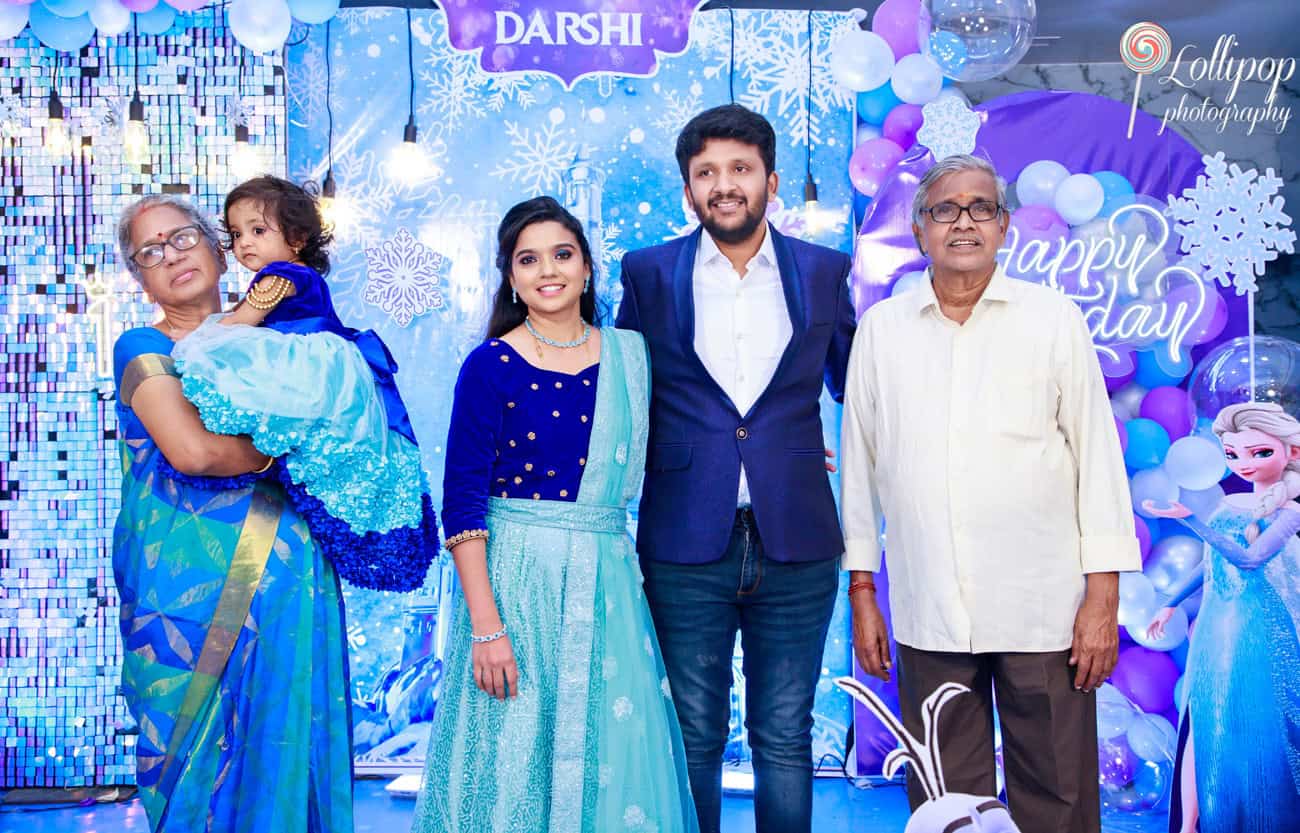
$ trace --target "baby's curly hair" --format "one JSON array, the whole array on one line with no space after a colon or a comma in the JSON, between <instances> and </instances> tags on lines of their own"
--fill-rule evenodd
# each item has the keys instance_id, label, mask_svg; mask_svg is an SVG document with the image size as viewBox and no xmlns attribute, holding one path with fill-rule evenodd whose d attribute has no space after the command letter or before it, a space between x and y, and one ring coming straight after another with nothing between
<instances>
[{"instance_id":1,"label":"baby's curly hair","mask_svg":"<svg viewBox=\"0 0 1300 833\"><path fill-rule=\"evenodd\" d=\"M228 222L230 208L240 201L249 200L260 204L267 220L274 223L287 241L296 246L301 246L298 256L302 263L324 276L329 272L330 264L327 248L333 240L332 230L323 222L316 196L305 188L282 178L266 175L243 182L229 193L224 204L221 223L229 249L231 233Z\"/></svg>"}]
</instances>

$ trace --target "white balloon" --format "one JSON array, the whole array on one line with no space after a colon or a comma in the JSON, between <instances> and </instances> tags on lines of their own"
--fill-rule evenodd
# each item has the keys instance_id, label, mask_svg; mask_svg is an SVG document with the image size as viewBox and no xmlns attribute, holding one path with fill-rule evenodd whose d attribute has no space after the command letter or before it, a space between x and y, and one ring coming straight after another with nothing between
<instances>
[{"instance_id":1,"label":"white balloon","mask_svg":"<svg viewBox=\"0 0 1300 833\"><path fill-rule=\"evenodd\" d=\"M1226 473L1224 453L1219 443L1202 437L1185 436L1174 441L1167 454L1163 465L1172 478L1183 489L1195 491L1207 490L1216 485Z\"/></svg>"},{"instance_id":2,"label":"white balloon","mask_svg":"<svg viewBox=\"0 0 1300 833\"><path fill-rule=\"evenodd\" d=\"M122 6L118 0L95 0L89 12L90 19L95 26L99 34L105 36L113 36L124 33L131 27L131 11Z\"/></svg>"},{"instance_id":3,"label":"white balloon","mask_svg":"<svg viewBox=\"0 0 1300 833\"><path fill-rule=\"evenodd\" d=\"M865 122L861 122L856 126L855 137L855 147L862 144L863 142L882 137L882 128Z\"/></svg>"},{"instance_id":4,"label":"white balloon","mask_svg":"<svg viewBox=\"0 0 1300 833\"><path fill-rule=\"evenodd\" d=\"M1185 610L1180 606L1173 608L1173 614L1164 627L1163 637L1156 639L1149 637L1147 631L1150 621L1127 626L1127 630L1133 641L1142 646L1153 650L1164 651L1169 651L1179 646L1187 639L1189 623Z\"/></svg>"},{"instance_id":5,"label":"white balloon","mask_svg":"<svg viewBox=\"0 0 1300 833\"><path fill-rule=\"evenodd\" d=\"M1096 217L1105 201L1105 191L1099 180L1090 174L1081 174L1070 175L1059 184L1053 198L1053 204L1058 214L1071 225L1078 225L1086 223Z\"/></svg>"},{"instance_id":6,"label":"white balloon","mask_svg":"<svg viewBox=\"0 0 1300 833\"><path fill-rule=\"evenodd\" d=\"M1020 173L1016 180L1015 191L1022 206L1035 204L1052 205L1057 187L1069 176L1069 171L1060 162L1044 159L1029 164Z\"/></svg>"},{"instance_id":7,"label":"white balloon","mask_svg":"<svg viewBox=\"0 0 1300 833\"><path fill-rule=\"evenodd\" d=\"M918 105L923 105L935 99L939 94L942 88L943 75L939 67L931 57L914 52L901 58L894 67L891 76L891 86L896 96L903 102Z\"/></svg>"},{"instance_id":8,"label":"white balloon","mask_svg":"<svg viewBox=\"0 0 1300 833\"><path fill-rule=\"evenodd\" d=\"M232 0L227 10L228 24L232 33L241 45L256 53L270 52L283 46L292 28L292 16L284 0Z\"/></svg>"},{"instance_id":9,"label":"white balloon","mask_svg":"<svg viewBox=\"0 0 1300 833\"><path fill-rule=\"evenodd\" d=\"M1120 572L1119 577L1119 591L1118 622L1122 625L1147 624L1155 607L1156 593L1151 581L1142 572Z\"/></svg>"},{"instance_id":10,"label":"white balloon","mask_svg":"<svg viewBox=\"0 0 1300 833\"><path fill-rule=\"evenodd\" d=\"M29 5L0 5L0 40L4 40L17 37L27 25L29 17Z\"/></svg>"},{"instance_id":11,"label":"white balloon","mask_svg":"<svg viewBox=\"0 0 1300 833\"><path fill-rule=\"evenodd\" d=\"M832 48L830 59L831 76L842 86L857 93L875 89L888 81L894 65L894 55L888 43L880 36L873 32L855 28L841 35Z\"/></svg>"}]
</instances>

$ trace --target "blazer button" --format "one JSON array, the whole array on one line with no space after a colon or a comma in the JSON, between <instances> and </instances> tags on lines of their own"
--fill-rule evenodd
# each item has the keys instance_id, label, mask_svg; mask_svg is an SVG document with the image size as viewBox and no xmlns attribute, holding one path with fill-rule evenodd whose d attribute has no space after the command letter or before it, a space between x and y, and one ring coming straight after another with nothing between
<instances>
[{"instance_id":1,"label":"blazer button","mask_svg":"<svg viewBox=\"0 0 1300 833\"><path fill-rule=\"evenodd\" d=\"M749 433L747 429L743 426L736 429L736 437L740 440L744 440L748 438Z\"/></svg>"}]
</instances>

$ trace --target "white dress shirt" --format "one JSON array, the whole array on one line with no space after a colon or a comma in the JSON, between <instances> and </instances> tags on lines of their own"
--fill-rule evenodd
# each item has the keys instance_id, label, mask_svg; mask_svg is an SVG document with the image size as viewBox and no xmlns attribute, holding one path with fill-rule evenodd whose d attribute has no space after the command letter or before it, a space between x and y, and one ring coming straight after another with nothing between
<instances>
[{"instance_id":1,"label":"white dress shirt","mask_svg":"<svg viewBox=\"0 0 1300 833\"><path fill-rule=\"evenodd\" d=\"M764 223L764 240L755 256L748 262L744 278L740 275L707 232L701 234L693 275L693 297L695 309L694 349L708 372L732 401L742 416L749 411L770 382L792 335L792 327L770 233ZM749 505L750 499L746 475L742 463L737 505Z\"/></svg>"},{"instance_id":2,"label":"white dress shirt","mask_svg":"<svg viewBox=\"0 0 1300 833\"><path fill-rule=\"evenodd\" d=\"M1087 573L1141 569L1128 483L1112 412L1087 326L1077 305L1053 289L1008 278L1000 267L963 326L943 316L929 280L913 291L874 304L860 321L849 364L842 437L842 497L847 569L877 571L882 563L877 521L886 520L891 613L896 641L920 650L954 652L1046 652L1069 648Z\"/></svg>"}]
</instances>

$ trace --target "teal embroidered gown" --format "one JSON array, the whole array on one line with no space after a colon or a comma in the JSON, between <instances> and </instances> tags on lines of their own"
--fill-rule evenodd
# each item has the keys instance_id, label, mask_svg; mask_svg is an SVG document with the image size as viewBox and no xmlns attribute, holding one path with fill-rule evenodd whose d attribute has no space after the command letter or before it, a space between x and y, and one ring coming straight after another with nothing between
<instances>
[{"instance_id":1,"label":"teal embroidered gown","mask_svg":"<svg viewBox=\"0 0 1300 833\"><path fill-rule=\"evenodd\" d=\"M444 498L444 531L451 542L486 531L489 575L520 671L519 696L502 702L477 689L472 676L469 616L462 602L448 636L447 669L435 718L413 830L422 833L603 833L614 830L647 833L694 833L698 828L689 789L681 737L626 521L626 504L638 495L643 476L648 415L648 370L644 342L638 334L605 328L599 365L574 375L536 369L503 341L489 341L469 355L459 375L448 443Z\"/></svg>"},{"instance_id":2,"label":"teal embroidered gown","mask_svg":"<svg viewBox=\"0 0 1300 833\"><path fill-rule=\"evenodd\" d=\"M137 784L154 833L349 833L353 830L348 667L342 602L337 575L279 484L266 478L195 478L172 469L130 405L137 386L152 375L173 374L171 341L154 328L128 330L115 345L118 433L123 468L122 505L114 530L113 568L120 599L123 647L122 692L140 730L136 740Z\"/></svg>"}]
</instances>

